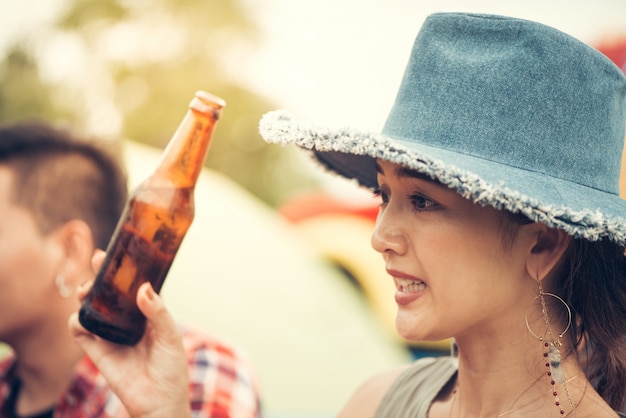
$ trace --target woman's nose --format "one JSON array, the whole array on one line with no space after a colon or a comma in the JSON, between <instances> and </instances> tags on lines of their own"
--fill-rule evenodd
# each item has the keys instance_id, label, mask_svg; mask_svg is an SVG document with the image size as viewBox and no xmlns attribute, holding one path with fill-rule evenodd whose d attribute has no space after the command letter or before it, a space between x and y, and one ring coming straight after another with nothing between
<instances>
[{"instance_id":1,"label":"woman's nose","mask_svg":"<svg viewBox=\"0 0 626 418\"><path fill-rule=\"evenodd\" d=\"M371 245L373 249L382 254L391 251L402 255L406 250L407 245L401 223L398 218L394 216L389 207L380 212L377 218L375 227L371 237Z\"/></svg>"}]
</instances>

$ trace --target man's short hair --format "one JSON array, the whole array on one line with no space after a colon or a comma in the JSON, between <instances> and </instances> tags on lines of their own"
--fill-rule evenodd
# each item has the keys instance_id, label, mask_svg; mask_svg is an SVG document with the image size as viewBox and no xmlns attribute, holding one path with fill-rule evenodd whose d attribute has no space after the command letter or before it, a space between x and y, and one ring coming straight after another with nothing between
<instances>
[{"instance_id":1,"label":"man's short hair","mask_svg":"<svg viewBox=\"0 0 626 418\"><path fill-rule=\"evenodd\" d=\"M48 233L72 219L80 219L86 222L92 230L96 247L105 249L114 230L127 198L126 176L121 163L113 151L111 141L78 138L68 130L61 129L40 121L28 121L0 127L0 164L9 167L15 174L13 189L13 202L30 211L42 233Z\"/></svg>"}]
</instances>

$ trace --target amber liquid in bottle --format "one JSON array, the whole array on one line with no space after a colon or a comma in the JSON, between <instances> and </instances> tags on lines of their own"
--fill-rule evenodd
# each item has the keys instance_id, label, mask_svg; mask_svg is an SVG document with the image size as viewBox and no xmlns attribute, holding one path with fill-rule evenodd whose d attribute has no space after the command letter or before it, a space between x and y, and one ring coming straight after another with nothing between
<instances>
[{"instance_id":1,"label":"amber liquid in bottle","mask_svg":"<svg viewBox=\"0 0 626 418\"><path fill-rule=\"evenodd\" d=\"M194 216L194 188L205 161L214 129L225 103L221 99L199 90L190 103L188 111L169 143L155 172L136 188L131 194L108 246L105 260L95 279L93 286L86 296L79 312L79 322L89 331L112 342L125 345L135 345L145 333L146 319L136 305L137 290L142 283L149 281L156 292L160 291L171 265Z\"/></svg>"}]
</instances>

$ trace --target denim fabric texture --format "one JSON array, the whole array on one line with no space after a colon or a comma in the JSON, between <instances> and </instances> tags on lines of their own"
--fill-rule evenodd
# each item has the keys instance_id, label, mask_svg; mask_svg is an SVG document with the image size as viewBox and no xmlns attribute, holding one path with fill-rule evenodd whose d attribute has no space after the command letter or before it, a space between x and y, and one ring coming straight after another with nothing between
<instances>
[{"instance_id":1,"label":"denim fabric texture","mask_svg":"<svg viewBox=\"0 0 626 418\"><path fill-rule=\"evenodd\" d=\"M619 197L619 179L626 124L626 78L619 68L601 53L580 41L552 27L523 19L480 14L440 13L428 16L417 36L396 99L381 133L362 132L352 129L332 130L295 123L287 111L279 110L265 114L260 123L260 132L267 142L296 144L310 151L323 166L340 175L354 179L367 188L376 188L375 157L410 167L425 173L476 203L523 213L533 220L563 229L575 237L597 240L605 237L626 246L626 202Z\"/></svg>"}]
</instances>

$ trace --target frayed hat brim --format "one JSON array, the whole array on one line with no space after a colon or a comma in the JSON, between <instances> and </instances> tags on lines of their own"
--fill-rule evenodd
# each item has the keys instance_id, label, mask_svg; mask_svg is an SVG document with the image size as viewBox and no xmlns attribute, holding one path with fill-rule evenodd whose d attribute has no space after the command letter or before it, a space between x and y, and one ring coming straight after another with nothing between
<instances>
[{"instance_id":1,"label":"frayed hat brim","mask_svg":"<svg viewBox=\"0 0 626 418\"><path fill-rule=\"evenodd\" d=\"M476 203L523 214L532 220L563 230L574 237L595 241L605 238L626 247L626 203L618 195L550 176L460 153L374 133L362 132L352 129L330 129L311 127L296 123L286 111L278 110L265 114L260 122L260 133L266 142L281 144L294 144L313 153L314 158L327 169L346 178L353 179L366 188L377 188L375 162L378 158L414 169L455 190L462 196Z\"/></svg>"}]
</instances>

